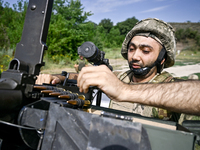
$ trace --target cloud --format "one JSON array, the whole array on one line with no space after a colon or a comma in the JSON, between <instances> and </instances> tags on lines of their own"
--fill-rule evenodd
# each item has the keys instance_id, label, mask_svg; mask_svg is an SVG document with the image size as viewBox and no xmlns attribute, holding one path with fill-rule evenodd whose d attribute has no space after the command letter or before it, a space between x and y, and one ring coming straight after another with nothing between
<instances>
[{"instance_id":1,"label":"cloud","mask_svg":"<svg viewBox=\"0 0 200 150\"><path fill-rule=\"evenodd\" d=\"M81 2L85 8L86 11L91 11L93 13L101 13L110 12L116 10L117 7L119 6L126 5L138 2L145 1L143 0L128 0L124 1L120 0L98 0L92 1L86 0L82 0Z\"/></svg>"},{"instance_id":2,"label":"cloud","mask_svg":"<svg viewBox=\"0 0 200 150\"><path fill-rule=\"evenodd\" d=\"M163 10L168 7L170 6L168 5L166 6L158 7L151 9L140 12L141 13L154 12Z\"/></svg>"}]
</instances>

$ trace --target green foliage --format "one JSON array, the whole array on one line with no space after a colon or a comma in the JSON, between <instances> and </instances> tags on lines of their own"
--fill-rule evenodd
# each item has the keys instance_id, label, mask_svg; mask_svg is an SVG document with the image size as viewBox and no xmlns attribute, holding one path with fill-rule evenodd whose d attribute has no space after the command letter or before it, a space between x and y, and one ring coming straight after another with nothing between
<instances>
[{"instance_id":1,"label":"green foliage","mask_svg":"<svg viewBox=\"0 0 200 150\"><path fill-rule=\"evenodd\" d=\"M112 49L116 47L120 47L126 35L133 27L138 21L135 17L129 18L122 22L117 23L115 27L110 19L103 19L98 25L92 22L87 22L88 16L92 16L92 12L85 12L80 0L54 0L53 10L52 12L48 35L47 39L48 51L46 51L45 56L52 60L55 63L60 64L64 64L74 60L78 57L77 52L77 48L82 44L87 41L91 41L101 50L108 48ZM27 0L18 0L16 5L15 3L11 9L8 2L4 3L3 0L0 0L0 49L7 51L9 49L15 49L17 43L19 42L21 38L26 11L28 3ZM176 37L178 41L182 41L187 42L188 39L195 39L196 45L192 48L195 55L200 49L200 35L195 31L189 28L184 30L180 29L176 31ZM65 58L68 61L64 61Z\"/></svg>"},{"instance_id":2,"label":"green foliage","mask_svg":"<svg viewBox=\"0 0 200 150\"><path fill-rule=\"evenodd\" d=\"M0 53L0 76L2 72L8 69L9 64L10 62L13 58L11 54L13 52L10 50L1 50Z\"/></svg>"},{"instance_id":3,"label":"green foliage","mask_svg":"<svg viewBox=\"0 0 200 150\"><path fill-rule=\"evenodd\" d=\"M84 12L83 9L85 8L83 8L81 3L80 0L55 0L54 4L53 9L54 14L59 14L63 16L65 20L75 20L74 25L77 25L82 23L86 21L88 16L91 16L92 15L91 12Z\"/></svg>"},{"instance_id":4,"label":"green foliage","mask_svg":"<svg viewBox=\"0 0 200 150\"><path fill-rule=\"evenodd\" d=\"M120 34L125 36L133 27L139 20L134 17L130 18L129 18L122 22L117 23L117 28L119 28L120 32Z\"/></svg>"},{"instance_id":5,"label":"green foliage","mask_svg":"<svg viewBox=\"0 0 200 150\"><path fill-rule=\"evenodd\" d=\"M98 48L99 49L102 51L103 51L103 47L105 47L105 42L104 44L106 37L106 33L103 27L104 26L97 26L95 29L94 35L91 41L95 44Z\"/></svg>"},{"instance_id":6,"label":"green foliage","mask_svg":"<svg viewBox=\"0 0 200 150\"><path fill-rule=\"evenodd\" d=\"M77 47L81 45L85 40L91 40L94 33L89 31L94 31L94 24L90 22L86 23L87 16L89 16L92 14L89 12L84 12L83 14L83 10L82 5L79 0L73 1L74 0L69 1L61 0L56 0L54 4L54 7L52 15L51 23L49 29L47 41L47 45L49 46L48 51L48 55L54 59L56 63L58 61L57 58L60 57L65 56L69 58L73 59L77 58Z\"/></svg>"},{"instance_id":7,"label":"green foliage","mask_svg":"<svg viewBox=\"0 0 200 150\"><path fill-rule=\"evenodd\" d=\"M108 33L110 32L110 31L113 26L113 21L112 23L110 19L104 19L100 21L102 22L99 23L99 26L102 26L107 34Z\"/></svg>"},{"instance_id":8,"label":"green foliage","mask_svg":"<svg viewBox=\"0 0 200 150\"><path fill-rule=\"evenodd\" d=\"M180 29L176 30L175 35L178 42L181 42L188 43L188 40L191 39L195 41L195 44L191 47L190 48L191 51L193 51L193 53L197 53L197 51L200 51L200 33L199 35L198 31L192 30L191 28L188 28L184 29Z\"/></svg>"},{"instance_id":9,"label":"green foliage","mask_svg":"<svg viewBox=\"0 0 200 150\"><path fill-rule=\"evenodd\" d=\"M7 34L6 28L1 22L0 27L0 47L4 49L8 49L10 46L10 41Z\"/></svg>"},{"instance_id":10,"label":"green foliage","mask_svg":"<svg viewBox=\"0 0 200 150\"><path fill-rule=\"evenodd\" d=\"M110 32L107 36L107 41L109 44L107 46L108 48L113 47L117 47L121 46L123 39L124 41L124 36L120 35L120 32L118 28L114 28L114 26L110 31Z\"/></svg>"},{"instance_id":11,"label":"green foliage","mask_svg":"<svg viewBox=\"0 0 200 150\"><path fill-rule=\"evenodd\" d=\"M178 29L175 33L175 35L177 39L177 41L186 40L188 38L190 39L194 39L198 36L198 32L189 28L185 29Z\"/></svg>"},{"instance_id":12,"label":"green foliage","mask_svg":"<svg viewBox=\"0 0 200 150\"><path fill-rule=\"evenodd\" d=\"M92 22L87 22L88 16L92 16L92 12L85 12L80 0L54 0L54 3L48 32L47 41L48 49L45 53L45 57L58 64L65 64L75 60L78 56L77 52L77 48L82 44L87 41L92 41L101 51L105 48L110 48L121 47L121 44L124 39L124 35L127 30L130 30L138 20L135 17L127 19L126 21L119 23L119 26L113 26L113 22L109 19L103 19L98 25ZM27 0L18 0L16 5L15 3L11 9L8 2L5 3L1 0L0 0L0 49L5 50L5 51L9 49L15 50L16 44L20 41L22 33L25 16L28 4Z\"/></svg>"},{"instance_id":13,"label":"green foliage","mask_svg":"<svg viewBox=\"0 0 200 150\"><path fill-rule=\"evenodd\" d=\"M197 46L200 46L200 34L197 34L195 38ZM200 48L197 50L200 51Z\"/></svg>"},{"instance_id":14,"label":"green foliage","mask_svg":"<svg viewBox=\"0 0 200 150\"><path fill-rule=\"evenodd\" d=\"M17 43L20 41L22 33L25 16L28 4L28 2L27 1L19 0L18 3L13 5L14 9L14 10L8 6L10 5L7 1L4 5L4 7L1 5L3 5L3 1L0 1L0 40L1 41L0 48L6 49L6 50L10 48L15 48Z\"/></svg>"}]
</instances>

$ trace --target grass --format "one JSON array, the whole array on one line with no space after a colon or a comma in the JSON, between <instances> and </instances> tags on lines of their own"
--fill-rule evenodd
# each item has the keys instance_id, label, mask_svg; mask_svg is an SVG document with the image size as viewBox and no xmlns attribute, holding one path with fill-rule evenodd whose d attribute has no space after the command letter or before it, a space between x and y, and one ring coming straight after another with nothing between
<instances>
[{"instance_id":1,"label":"grass","mask_svg":"<svg viewBox=\"0 0 200 150\"><path fill-rule=\"evenodd\" d=\"M105 58L109 59L113 59L122 58L121 53L121 48L104 48L105 56Z\"/></svg>"},{"instance_id":2,"label":"grass","mask_svg":"<svg viewBox=\"0 0 200 150\"><path fill-rule=\"evenodd\" d=\"M200 51L193 51L186 49L188 50L181 50L183 51L179 54L181 55L176 56L176 59L175 66L180 66L191 65L200 63Z\"/></svg>"},{"instance_id":3,"label":"grass","mask_svg":"<svg viewBox=\"0 0 200 150\"><path fill-rule=\"evenodd\" d=\"M73 61L70 59L65 57L61 59L57 60L57 62L54 61L46 55L45 54L43 61L45 62L45 66L41 67L41 71L48 70L52 70L52 71L56 69L69 68L73 68L73 66L75 63L75 61Z\"/></svg>"}]
</instances>

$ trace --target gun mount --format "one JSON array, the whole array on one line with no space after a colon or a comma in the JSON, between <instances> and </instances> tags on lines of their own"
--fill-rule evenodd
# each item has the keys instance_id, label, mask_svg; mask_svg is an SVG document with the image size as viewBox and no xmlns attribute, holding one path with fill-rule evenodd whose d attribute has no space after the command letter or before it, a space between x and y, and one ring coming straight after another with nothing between
<instances>
[{"instance_id":1,"label":"gun mount","mask_svg":"<svg viewBox=\"0 0 200 150\"><path fill-rule=\"evenodd\" d=\"M8 70L2 73L0 81L0 149L36 149L40 150L53 149L66 149L70 150L79 149L121 149L147 149L180 149L184 150L193 149L196 135L183 127L173 122L168 122L144 117L134 114L107 108L100 107L100 103L96 106L91 105L93 97L92 98L93 88L86 94L78 92L78 88L75 82L70 82L70 74L66 74L66 79L63 85L43 85L41 86L35 85L36 75L40 73L40 68L44 65L43 58L44 51L47 50L46 41L52 8L53 4L53 0L30 0L28 6L21 40L17 45L14 59L10 63Z\"/></svg>"}]
</instances>

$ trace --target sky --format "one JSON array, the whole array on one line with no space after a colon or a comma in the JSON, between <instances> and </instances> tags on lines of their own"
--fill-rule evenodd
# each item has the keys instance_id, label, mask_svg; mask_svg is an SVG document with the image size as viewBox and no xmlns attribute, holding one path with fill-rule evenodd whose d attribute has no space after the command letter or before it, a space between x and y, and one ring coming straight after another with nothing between
<instances>
[{"instance_id":1,"label":"sky","mask_svg":"<svg viewBox=\"0 0 200 150\"><path fill-rule=\"evenodd\" d=\"M195 22L200 22L200 0L81 0L82 5L83 3L84 11L89 12L90 10L93 15L89 17L88 16L88 21L91 21L97 23L95 24L99 24L101 20L106 19L110 19L113 24L115 25L119 22L125 21L126 19L134 17L139 20L141 20L147 18L157 18L162 20L166 22L188 22L186 21ZM18 0L3 0L4 2L8 2L12 5L12 4L17 3Z\"/></svg>"}]
</instances>

